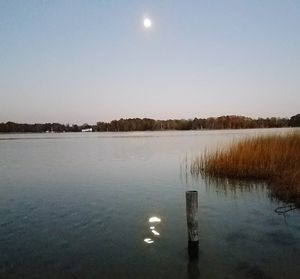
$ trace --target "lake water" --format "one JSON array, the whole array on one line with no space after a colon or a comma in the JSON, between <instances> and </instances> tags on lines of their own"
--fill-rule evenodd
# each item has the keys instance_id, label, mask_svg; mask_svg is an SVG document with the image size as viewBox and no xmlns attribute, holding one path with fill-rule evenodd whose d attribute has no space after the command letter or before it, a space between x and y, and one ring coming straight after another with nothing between
<instances>
[{"instance_id":1,"label":"lake water","mask_svg":"<svg viewBox=\"0 0 300 279\"><path fill-rule=\"evenodd\" d=\"M185 166L195 156L243 137L260 134L285 132L289 129L263 129L257 130L207 131L161 132L51 134L20 134L0 135L0 278L287 278L300 278L300 210L294 210L282 216L273 211L283 203L271 199L266 185L245 183L233 188L227 183L209 182L191 177ZM185 207L185 191L194 189L199 191L199 259L188 258ZM160 217L161 223L148 223L149 218L155 216ZM155 226L157 236L150 230L150 226ZM144 238L151 238L151 243L145 243Z\"/></svg>"}]
</instances>

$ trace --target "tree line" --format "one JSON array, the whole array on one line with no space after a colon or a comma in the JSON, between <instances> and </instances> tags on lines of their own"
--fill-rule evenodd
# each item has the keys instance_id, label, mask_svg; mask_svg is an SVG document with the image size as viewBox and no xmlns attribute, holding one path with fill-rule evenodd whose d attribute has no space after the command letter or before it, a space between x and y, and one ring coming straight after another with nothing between
<instances>
[{"instance_id":1,"label":"tree line","mask_svg":"<svg viewBox=\"0 0 300 279\"><path fill-rule=\"evenodd\" d=\"M99 122L95 125L84 124L82 125L73 125L56 123L34 124L23 124L11 122L4 123L0 123L0 133L34 133L57 132L80 132L84 129L92 128L93 131L103 132L108 131L114 132L137 131L177 130L226 129L264 128L296 127L300 127L300 113L288 119L289 118L277 118L273 117L269 118L261 118L255 119L247 117L233 115L229 116L211 117L207 118L181 119L157 120L146 118L134 118L114 120L110 122Z\"/></svg>"}]
</instances>

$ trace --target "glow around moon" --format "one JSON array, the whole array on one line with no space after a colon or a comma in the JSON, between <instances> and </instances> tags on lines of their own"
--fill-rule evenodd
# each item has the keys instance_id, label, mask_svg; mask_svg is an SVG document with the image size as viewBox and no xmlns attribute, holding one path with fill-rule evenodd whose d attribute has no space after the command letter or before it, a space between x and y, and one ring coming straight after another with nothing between
<instances>
[{"instance_id":1,"label":"glow around moon","mask_svg":"<svg viewBox=\"0 0 300 279\"><path fill-rule=\"evenodd\" d=\"M152 24L152 22L149 18L145 18L143 22L144 27L147 29L151 28Z\"/></svg>"}]
</instances>

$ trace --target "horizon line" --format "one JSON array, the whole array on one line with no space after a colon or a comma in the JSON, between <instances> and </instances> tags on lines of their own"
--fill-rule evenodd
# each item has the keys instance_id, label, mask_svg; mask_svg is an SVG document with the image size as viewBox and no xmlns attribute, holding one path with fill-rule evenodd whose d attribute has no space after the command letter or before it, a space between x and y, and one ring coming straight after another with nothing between
<instances>
[{"instance_id":1,"label":"horizon line","mask_svg":"<svg viewBox=\"0 0 300 279\"><path fill-rule=\"evenodd\" d=\"M136 119L142 119L140 120L146 119L158 121L179 120L185 120L187 121L197 119L207 119L211 118L230 117L241 117L250 119L254 120L261 119L269 119L273 118L278 119L289 119L294 116L299 115L297 114L293 115L289 117L280 117L276 116L262 117L252 117L243 115L231 114L227 114L225 115L213 116L203 117L183 118L170 118L160 119L148 117L121 117L106 121L99 120L93 123L95 123L95 124L91 124L87 122L84 122L81 124L74 123L68 122L47 121L43 122L32 122L12 121L13 120L1 121L0 123L4 123L27 124L31 125L38 124L54 123L68 125L80 125L78 126L87 125L97 125L97 123L101 122L102 123L110 123L113 121L125 120Z\"/></svg>"}]
</instances>

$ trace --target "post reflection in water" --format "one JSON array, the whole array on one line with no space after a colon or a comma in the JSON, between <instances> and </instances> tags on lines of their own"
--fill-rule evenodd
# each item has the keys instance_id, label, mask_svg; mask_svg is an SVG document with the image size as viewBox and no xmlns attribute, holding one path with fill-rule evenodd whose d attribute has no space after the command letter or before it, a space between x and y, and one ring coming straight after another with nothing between
<instances>
[{"instance_id":1,"label":"post reflection in water","mask_svg":"<svg viewBox=\"0 0 300 279\"><path fill-rule=\"evenodd\" d=\"M198 258L192 258L190 256L188 261L187 268L187 275L188 279L194 279L201 278L201 276L198 264Z\"/></svg>"}]
</instances>

